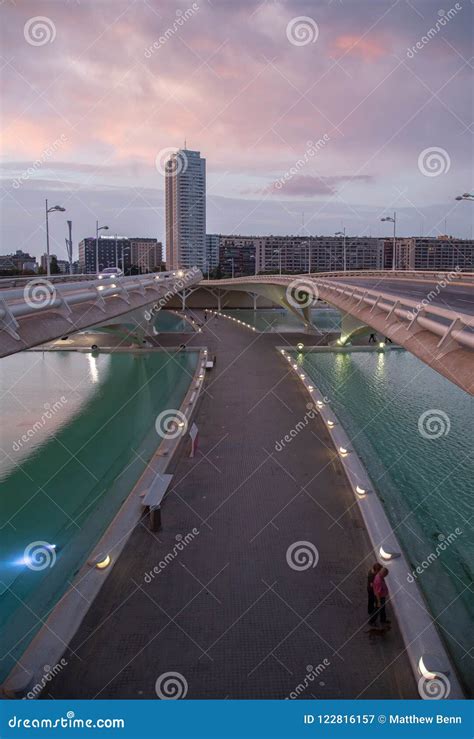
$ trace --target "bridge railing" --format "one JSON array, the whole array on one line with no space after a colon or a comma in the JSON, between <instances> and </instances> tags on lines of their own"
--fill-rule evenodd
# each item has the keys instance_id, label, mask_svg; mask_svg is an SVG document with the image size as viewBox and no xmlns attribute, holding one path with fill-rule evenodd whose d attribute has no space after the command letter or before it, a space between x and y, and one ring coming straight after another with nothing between
<instances>
[{"instance_id":1,"label":"bridge railing","mask_svg":"<svg viewBox=\"0 0 474 739\"><path fill-rule=\"evenodd\" d=\"M386 314L387 321L393 317L400 319L405 326L414 333L420 328L428 331L440 337L438 347L442 348L450 338L465 348L474 349L474 317L449 308L444 308L431 304L428 296L418 301L405 297L401 297L372 288L367 288L353 285L349 283L334 282L330 280L319 280L318 284L320 297L331 302L329 295L339 296L347 302L345 307L352 315L356 314L358 308L368 306L372 312L378 311Z\"/></svg>"},{"instance_id":2,"label":"bridge railing","mask_svg":"<svg viewBox=\"0 0 474 739\"><path fill-rule=\"evenodd\" d=\"M60 312L67 320L72 306L84 303L93 303L105 313L108 298L120 298L130 305L130 294L139 292L144 298L148 290L155 293L147 296L151 302L155 299L161 299L169 292L171 297L190 285L194 284L202 278L202 273L198 270L192 270L123 277L117 277L101 279L85 279L78 281L54 283L47 277L34 277L25 279L21 288L0 289L0 329L7 332L16 339L21 340L17 330L19 326L18 319L31 315L41 315L49 311Z\"/></svg>"},{"instance_id":3,"label":"bridge railing","mask_svg":"<svg viewBox=\"0 0 474 739\"><path fill-rule=\"evenodd\" d=\"M474 272L460 272L455 269L443 271L401 270L365 270L303 273L295 274L265 274L251 275L234 278L223 278L219 280L203 280L203 285L210 283L214 286L230 281L234 283L280 281L280 280L286 283L296 279L342 279L350 277L367 278L411 279L431 281L439 281L449 279L450 282L466 282L470 284L474 283Z\"/></svg>"}]
</instances>

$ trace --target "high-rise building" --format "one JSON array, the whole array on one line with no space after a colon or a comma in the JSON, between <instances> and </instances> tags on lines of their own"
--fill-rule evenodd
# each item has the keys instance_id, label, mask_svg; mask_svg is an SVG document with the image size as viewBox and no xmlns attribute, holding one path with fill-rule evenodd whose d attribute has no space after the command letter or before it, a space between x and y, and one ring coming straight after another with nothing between
<instances>
[{"instance_id":1,"label":"high-rise building","mask_svg":"<svg viewBox=\"0 0 474 739\"><path fill-rule=\"evenodd\" d=\"M163 255L162 243L153 238L134 238L130 238L131 256L131 264L138 269L139 273L147 273L155 270L161 268Z\"/></svg>"},{"instance_id":2,"label":"high-rise building","mask_svg":"<svg viewBox=\"0 0 474 739\"><path fill-rule=\"evenodd\" d=\"M79 268L82 273L95 273L106 268L117 267L123 270L125 274L150 272L161 266L162 260L162 243L153 238L111 236L99 236L98 243L99 265L97 271L96 260L96 237L88 237L79 242Z\"/></svg>"},{"instance_id":3,"label":"high-rise building","mask_svg":"<svg viewBox=\"0 0 474 739\"><path fill-rule=\"evenodd\" d=\"M441 270L473 271L474 267L474 241L454 238L449 236L442 235L437 237L417 237L401 238L396 240L396 268L400 269L434 271Z\"/></svg>"},{"instance_id":4,"label":"high-rise building","mask_svg":"<svg viewBox=\"0 0 474 739\"><path fill-rule=\"evenodd\" d=\"M206 271L212 272L217 268L219 261L219 250L220 238L219 234L206 234Z\"/></svg>"},{"instance_id":5,"label":"high-rise building","mask_svg":"<svg viewBox=\"0 0 474 739\"><path fill-rule=\"evenodd\" d=\"M187 268L195 266L206 271L206 160L200 156L200 152L186 149L180 149L170 157L165 167L165 193L167 266L171 269L182 267Z\"/></svg>"}]
</instances>

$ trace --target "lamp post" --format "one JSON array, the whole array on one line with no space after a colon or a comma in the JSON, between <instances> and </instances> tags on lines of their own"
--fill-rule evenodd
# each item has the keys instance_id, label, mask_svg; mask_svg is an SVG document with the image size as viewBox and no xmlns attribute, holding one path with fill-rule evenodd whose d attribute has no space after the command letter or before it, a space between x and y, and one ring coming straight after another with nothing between
<instances>
[{"instance_id":1,"label":"lamp post","mask_svg":"<svg viewBox=\"0 0 474 739\"><path fill-rule=\"evenodd\" d=\"M68 219L67 224L68 224L69 238L66 238L66 243L67 251L69 262L69 272L71 276L73 272L73 254L72 231L72 221Z\"/></svg>"},{"instance_id":2,"label":"lamp post","mask_svg":"<svg viewBox=\"0 0 474 739\"><path fill-rule=\"evenodd\" d=\"M463 195L456 196L455 200L459 201L463 200L474 201L474 194L468 193L463 193Z\"/></svg>"},{"instance_id":3,"label":"lamp post","mask_svg":"<svg viewBox=\"0 0 474 739\"><path fill-rule=\"evenodd\" d=\"M342 236L343 238L343 271L346 272L346 266L347 268L346 261L346 229L344 226L343 231L339 231L335 233L335 236Z\"/></svg>"},{"instance_id":4,"label":"lamp post","mask_svg":"<svg viewBox=\"0 0 474 739\"><path fill-rule=\"evenodd\" d=\"M49 231L48 214L52 212L65 212L65 208L58 205L48 208L48 201L46 198L45 203L46 227L46 243L47 265L47 275L49 278L51 274L50 261Z\"/></svg>"},{"instance_id":5,"label":"lamp post","mask_svg":"<svg viewBox=\"0 0 474 739\"><path fill-rule=\"evenodd\" d=\"M234 278L234 257L231 257L231 274L233 280Z\"/></svg>"},{"instance_id":6,"label":"lamp post","mask_svg":"<svg viewBox=\"0 0 474 739\"><path fill-rule=\"evenodd\" d=\"M97 219L96 222L96 261L95 259L96 265L96 274L100 273L99 272L99 231L102 230L108 230L109 226L100 226L99 228L99 223Z\"/></svg>"},{"instance_id":7,"label":"lamp post","mask_svg":"<svg viewBox=\"0 0 474 739\"><path fill-rule=\"evenodd\" d=\"M393 217L389 216L379 219L383 222L393 222L393 244L392 267L392 271L395 271L396 267L396 212L394 212Z\"/></svg>"}]
</instances>

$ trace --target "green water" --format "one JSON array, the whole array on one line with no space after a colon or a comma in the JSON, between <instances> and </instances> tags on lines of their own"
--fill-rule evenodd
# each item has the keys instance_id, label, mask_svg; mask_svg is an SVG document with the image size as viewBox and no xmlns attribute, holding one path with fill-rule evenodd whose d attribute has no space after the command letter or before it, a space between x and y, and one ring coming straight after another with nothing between
<instances>
[{"instance_id":1,"label":"green water","mask_svg":"<svg viewBox=\"0 0 474 739\"><path fill-rule=\"evenodd\" d=\"M258 309L255 311L251 309L227 309L223 311L224 313L244 321L253 326L260 332L271 332L280 333L300 331L303 329L303 325L294 314L284 309L275 308L277 309ZM340 314L336 309L328 308L317 308L311 310L311 317L313 325L325 332L337 332L340 328Z\"/></svg>"},{"instance_id":2,"label":"green water","mask_svg":"<svg viewBox=\"0 0 474 739\"><path fill-rule=\"evenodd\" d=\"M2 393L2 466L0 501L1 540L0 567L0 608L1 648L0 677L7 674L50 610L67 587L143 471L160 441L155 429L155 418L162 410L179 408L197 363L198 354L193 352L172 354L161 352L98 354L71 352L26 352L2 359L0 363L0 385ZM55 565L35 572L25 565L24 552L29 543L42 541L57 545Z\"/></svg>"},{"instance_id":3,"label":"green water","mask_svg":"<svg viewBox=\"0 0 474 739\"><path fill-rule=\"evenodd\" d=\"M158 333L174 332L187 333L193 333L193 328L188 321L169 311L165 310L158 311L158 313L154 321L154 327Z\"/></svg>"},{"instance_id":4,"label":"green water","mask_svg":"<svg viewBox=\"0 0 474 739\"><path fill-rule=\"evenodd\" d=\"M474 617L473 586L474 544L472 527L469 522L472 516L474 467L472 461L472 441L474 437L474 401L471 397L407 352L395 351L382 353L306 353L298 357L305 370L322 392L330 398L332 406L363 462L381 498L412 568L420 564L457 529L460 533L416 578L465 684L474 691L474 671L468 641ZM439 427L420 424L428 439L419 432L419 418L427 411L442 419ZM437 429L449 430L447 434L434 438Z\"/></svg>"}]
</instances>

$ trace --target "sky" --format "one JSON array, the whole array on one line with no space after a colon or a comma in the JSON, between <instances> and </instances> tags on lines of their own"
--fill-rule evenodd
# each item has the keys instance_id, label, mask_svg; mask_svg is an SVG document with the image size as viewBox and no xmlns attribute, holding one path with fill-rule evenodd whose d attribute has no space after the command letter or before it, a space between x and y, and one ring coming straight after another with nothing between
<instances>
[{"instance_id":1,"label":"sky","mask_svg":"<svg viewBox=\"0 0 474 739\"><path fill-rule=\"evenodd\" d=\"M151 0L5 0L0 7L2 44L2 190L0 254L22 249L38 256L45 250L45 198L67 210L50 216L51 250L65 258L66 219L72 219L75 250L80 239L94 234L96 218L113 234L157 237L164 242L164 198L163 163L170 151L183 146L200 151L207 161L207 232L251 234L331 234L345 227L348 234L382 236L392 232L379 218L396 211L399 235L436 235L446 233L472 238L472 203L454 201L456 195L473 190L473 0L325 0L301 1L204 0L175 2Z\"/></svg>"}]
</instances>

